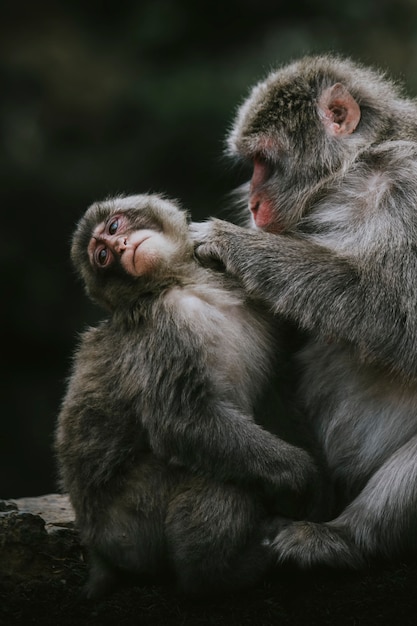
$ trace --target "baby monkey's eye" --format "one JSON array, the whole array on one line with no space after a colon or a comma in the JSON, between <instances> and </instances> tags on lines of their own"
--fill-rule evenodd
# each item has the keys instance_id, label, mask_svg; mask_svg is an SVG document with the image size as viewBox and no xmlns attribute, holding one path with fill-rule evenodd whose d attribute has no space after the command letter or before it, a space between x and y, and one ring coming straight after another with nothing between
<instances>
[{"instance_id":1,"label":"baby monkey's eye","mask_svg":"<svg viewBox=\"0 0 417 626\"><path fill-rule=\"evenodd\" d=\"M96 257L98 264L103 266L107 263L108 257L108 249L104 247L97 252Z\"/></svg>"},{"instance_id":2,"label":"baby monkey's eye","mask_svg":"<svg viewBox=\"0 0 417 626\"><path fill-rule=\"evenodd\" d=\"M119 220L116 218L110 222L108 227L108 231L110 235L114 235L117 231L119 224Z\"/></svg>"}]
</instances>

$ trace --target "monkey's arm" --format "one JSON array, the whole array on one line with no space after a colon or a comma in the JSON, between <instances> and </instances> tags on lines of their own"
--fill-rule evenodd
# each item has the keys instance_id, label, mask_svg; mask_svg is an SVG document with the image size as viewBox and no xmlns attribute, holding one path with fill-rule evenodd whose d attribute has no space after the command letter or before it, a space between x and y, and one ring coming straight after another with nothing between
<instances>
[{"instance_id":1,"label":"monkey's arm","mask_svg":"<svg viewBox=\"0 0 417 626\"><path fill-rule=\"evenodd\" d=\"M159 456L197 472L202 472L219 480L261 486L270 494L278 495L283 492L291 492L303 497L305 502L316 498L320 490L318 468L310 455L304 450L279 439L253 422L251 416L246 415L224 398L224 391L219 391L206 364L201 360L199 347L193 354L192 346L188 348L189 368L181 337L176 346L171 335L169 345L169 367L164 367L163 373L157 370L158 357L154 352L149 367L153 368L151 388L147 392L146 406L140 417L148 433L151 449ZM163 357L167 360L167 349Z\"/></svg>"},{"instance_id":2,"label":"monkey's arm","mask_svg":"<svg viewBox=\"0 0 417 626\"><path fill-rule=\"evenodd\" d=\"M295 321L306 329L313 330L327 340L344 341L354 346L359 357L364 361L382 364L393 372L411 379L417 377L417 261L415 251L409 244L401 244L403 249L391 248L391 241L370 260L345 257L305 239L248 230L220 220L213 221L194 227L195 238L201 242L196 254L202 258L216 258L225 265L226 270L239 278L248 292L270 304L275 312Z\"/></svg>"}]
</instances>

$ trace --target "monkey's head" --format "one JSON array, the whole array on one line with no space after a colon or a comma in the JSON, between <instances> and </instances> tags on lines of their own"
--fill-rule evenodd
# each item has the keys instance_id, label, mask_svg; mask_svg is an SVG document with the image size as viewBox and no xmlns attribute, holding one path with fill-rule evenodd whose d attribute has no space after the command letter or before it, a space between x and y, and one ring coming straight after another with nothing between
<instances>
[{"instance_id":1,"label":"monkey's head","mask_svg":"<svg viewBox=\"0 0 417 626\"><path fill-rule=\"evenodd\" d=\"M326 181L341 172L365 147L389 134L394 126L393 121L400 111L405 115L405 100L400 98L396 88L378 73L355 64L349 60L325 56L305 58L271 73L254 87L239 109L227 141L229 154L253 162L253 174L249 189L249 202L254 226L281 233L298 222L314 201L314 195Z\"/></svg>"},{"instance_id":2,"label":"monkey's head","mask_svg":"<svg viewBox=\"0 0 417 626\"><path fill-rule=\"evenodd\" d=\"M169 201L158 195L136 195L127 197L117 197L94 203L88 209L77 225L72 241L71 256L74 266L84 281L88 295L108 310L127 309L132 305L136 305L144 294L159 291L182 276L183 270L190 262L193 256L193 244L189 235L187 214L179 208L175 202Z\"/></svg>"}]
</instances>

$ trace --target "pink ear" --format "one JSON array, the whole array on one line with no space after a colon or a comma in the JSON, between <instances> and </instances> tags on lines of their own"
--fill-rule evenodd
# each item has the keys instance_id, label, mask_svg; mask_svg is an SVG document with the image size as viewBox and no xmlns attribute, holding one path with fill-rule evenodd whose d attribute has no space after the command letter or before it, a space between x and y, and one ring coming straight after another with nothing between
<instances>
[{"instance_id":1,"label":"pink ear","mask_svg":"<svg viewBox=\"0 0 417 626\"><path fill-rule=\"evenodd\" d=\"M350 134L355 130L359 122L361 115L360 107L347 89L341 83L337 83L330 87L324 90L320 97L318 104L320 113L322 117L325 127L330 134L334 136L342 136Z\"/></svg>"}]
</instances>

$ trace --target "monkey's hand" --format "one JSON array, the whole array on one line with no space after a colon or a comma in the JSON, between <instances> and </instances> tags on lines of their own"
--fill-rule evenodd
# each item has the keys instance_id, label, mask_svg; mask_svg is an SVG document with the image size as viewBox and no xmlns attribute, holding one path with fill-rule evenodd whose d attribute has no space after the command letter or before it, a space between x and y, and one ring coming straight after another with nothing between
<instances>
[{"instance_id":1,"label":"monkey's hand","mask_svg":"<svg viewBox=\"0 0 417 626\"><path fill-rule=\"evenodd\" d=\"M190 232L194 242L195 252L197 257L203 265L209 265L214 261L219 262L225 267L226 271L232 274L236 274L236 269L231 252L231 248L228 244L231 239L241 242L252 236L256 236L256 232L223 220L213 218L208 221L200 223L193 222L190 226Z\"/></svg>"},{"instance_id":2,"label":"monkey's hand","mask_svg":"<svg viewBox=\"0 0 417 626\"><path fill-rule=\"evenodd\" d=\"M301 518L306 517L312 519L316 518L317 514L325 509L329 495L324 485L324 476L308 452L298 448L293 448L292 457L293 465L289 472L281 471L275 474L271 472L269 479L263 481L262 486L267 506L272 513L290 517Z\"/></svg>"}]
</instances>

